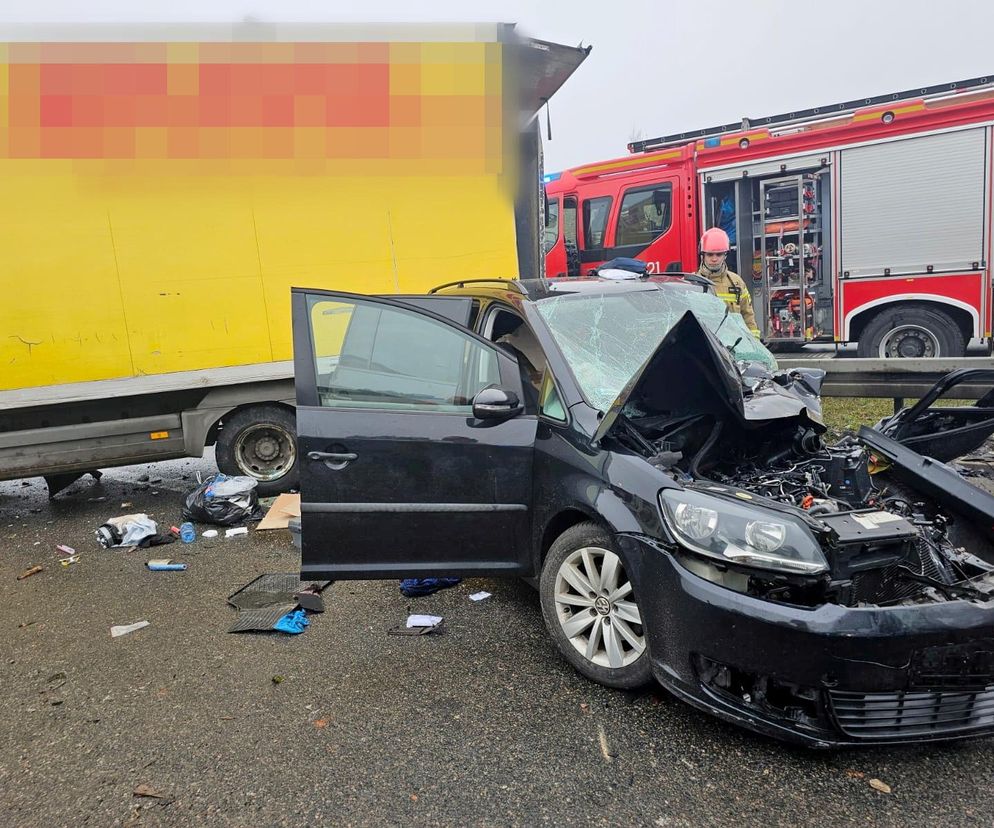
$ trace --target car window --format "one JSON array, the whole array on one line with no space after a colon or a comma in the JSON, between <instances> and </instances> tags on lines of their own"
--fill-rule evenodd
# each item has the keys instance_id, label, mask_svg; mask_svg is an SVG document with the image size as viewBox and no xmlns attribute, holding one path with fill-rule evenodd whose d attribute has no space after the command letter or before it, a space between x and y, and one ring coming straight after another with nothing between
<instances>
[{"instance_id":1,"label":"car window","mask_svg":"<svg viewBox=\"0 0 994 828\"><path fill-rule=\"evenodd\" d=\"M584 243L584 249L596 249L604 246L604 237L612 200L611 197L606 196L585 200L582 204Z\"/></svg>"},{"instance_id":2,"label":"car window","mask_svg":"<svg viewBox=\"0 0 994 828\"><path fill-rule=\"evenodd\" d=\"M671 184L661 184L629 190L624 194L619 214L615 245L619 246L630 245L646 245L662 234L669 228L671 221L671 205L672 199Z\"/></svg>"},{"instance_id":3,"label":"car window","mask_svg":"<svg viewBox=\"0 0 994 828\"><path fill-rule=\"evenodd\" d=\"M551 373L547 371L545 375L543 385L540 394L539 406L541 414L551 419L561 422L565 422L567 418L565 409L560 398L554 382L551 377Z\"/></svg>"},{"instance_id":4,"label":"car window","mask_svg":"<svg viewBox=\"0 0 994 828\"><path fill-rule=\"evenodd\" d=\"M482 388L500 380L496 352L458 329L413 311L361 300L332 300L317 296L310 298L312 345L319 403L327 407L356 407L386 409L471 412L472 397Z\"/></svg>"}]
</instances>

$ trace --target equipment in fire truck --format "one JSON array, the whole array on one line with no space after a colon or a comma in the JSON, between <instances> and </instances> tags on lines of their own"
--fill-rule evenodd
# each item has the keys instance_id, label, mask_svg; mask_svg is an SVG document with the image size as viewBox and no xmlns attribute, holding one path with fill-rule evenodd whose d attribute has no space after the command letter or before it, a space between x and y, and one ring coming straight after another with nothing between
<instances>
[{"instance_id":1,"label":"equipment in fire truck","mask_svg":"<svg viewBox=\"0 0 994 828\"><path fill-rule=\"evenodd\" d=\"M754 262L758 262L766 325L765 337L771 342L803 342L812 340L819 332L815 323L815 295L812 289L820 277L822 229L820 206L817 195L818 173L807 173L757 182L758 209L754 213L756 220Z\"/></svg>"}]
</instances>

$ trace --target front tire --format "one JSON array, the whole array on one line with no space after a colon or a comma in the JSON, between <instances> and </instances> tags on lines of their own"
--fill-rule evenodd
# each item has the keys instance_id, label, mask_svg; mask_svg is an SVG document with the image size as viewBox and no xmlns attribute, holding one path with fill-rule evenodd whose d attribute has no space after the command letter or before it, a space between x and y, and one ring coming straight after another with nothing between
<instances>
[{"instance_id":1,"label":"front tire","mask_svg":"<svg viewBox=\"0 0 994 828\"><path fill-rule=\"evenodd\" d=\"M228 475L240 475L252 477L258 481L257 490L260 496L270 496L299 487L299 474L296 435L296 420L294 412L282 406L271 404L244 408L223 419L217 440L215 456L219 470Z\"/></svg>"},{"instance_id":2,"label":"front tire","mask_svg":"<svg viewBox=\"0 0 994 828\"><path fill-rule=\"evenodd\" d=\"M966 343L962 332L954 320L942 311L921 305L907 304L886 309L873 318L860 335L857 353L858 357L873 358L904 358L959 357L965 355Z\"/></svg>"},{"instance_id":3,"label":"front tire","mask_svg":"<svg viewBox=\"0 0 994 828\"><path fill-rule=\"evenodd\" d=\"M554 542L543 565L539 588L543 616L548 630L560 654L584 676L605 686L624 689L640 687L651 680L651 669L643 621L632 583L627 576L622 560L606 531L592 521L572 526Z\"/></svg>"}]
</instances>

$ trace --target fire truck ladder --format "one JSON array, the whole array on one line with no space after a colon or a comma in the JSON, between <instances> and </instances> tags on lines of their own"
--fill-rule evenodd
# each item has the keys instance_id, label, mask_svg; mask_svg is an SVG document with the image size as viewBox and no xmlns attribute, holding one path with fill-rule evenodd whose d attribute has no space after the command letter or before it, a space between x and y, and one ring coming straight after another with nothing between
<instances>
[{"instance_id":1,"label":"fire truck ladder","mask_svg":"<svg viewBox=\"0 0 994 828\"><path fill-rule=\"evenodd\" d=\"M686 144L691 141L762 127L782 127L843 116L861 109L912 99L933 99L994 86L994 74L970 79L848 101L755 119L745 118L741 121L698 130L672 134L629 143L628 147L630 154L654 151L669 146Z\"/></svg>"}]
</instances>

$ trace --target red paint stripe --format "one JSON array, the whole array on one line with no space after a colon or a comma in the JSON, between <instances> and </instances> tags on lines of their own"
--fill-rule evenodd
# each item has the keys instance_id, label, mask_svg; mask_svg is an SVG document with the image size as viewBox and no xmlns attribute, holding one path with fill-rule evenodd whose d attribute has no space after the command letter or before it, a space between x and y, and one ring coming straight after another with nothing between
<instances>
[{"instance_id":1,"label":"red paint stripe","mask_svg":"<svg viewBox=\"0 0 994 828\"><path fill-rule=\"evenodd\" d=\"M363 64L205 64L197 66L180 64L104 65L41 65L32 73L23 67L10 74L11 125L51 127L357 127L388 126L391 122L390 65L367 63Z\"/></svg>"}]
</instances>

